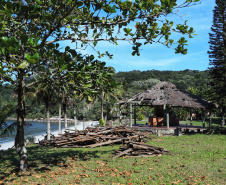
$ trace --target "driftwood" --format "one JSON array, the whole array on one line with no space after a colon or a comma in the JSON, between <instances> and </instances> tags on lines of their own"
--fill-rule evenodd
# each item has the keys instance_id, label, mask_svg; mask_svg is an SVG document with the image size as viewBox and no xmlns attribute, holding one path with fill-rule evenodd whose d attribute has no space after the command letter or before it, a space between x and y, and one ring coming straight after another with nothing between
<instances>
[{"instance_id":1,"label":"driftwood","mask_svg":"<svg viewBox=\"0 0 226 185\"><path fill-rule=\"evenodd\" d=\"M95 144L89 145L86 147L93 148L101 146L108 145L119 142L121 143L123 140L124 139L119 139L115 140L112 140L108 141Z\"/></svg>"},{"instance_id":2,"label":"driftwood","mask_svg":"<svg viewBox=\"0 0 226 185\"><path fill-rule=\"evenodd\" d=\"M115 144L120 143L131 142L131 141L139 143L140 142L145 142L147 137L150 132L142 132L136 131L128 127L124 126L119 126L114 128L110 127L89 127L85 130L77 131L79 130L75 130L72 132L68 132L72 130L68 130L63 134L59 134L59 136L57 137L52 137L50 141L45 138L45 139L39 142L39 145L45 146L49 146L67 148L88 147L92 148L107 145Z\"/></svg>"},{"instance_id":3,"label":"driftwood","mask_svg":"<svg viewBox=\"0 0 226 185\"><path fill-rule=\"evenodd\" d=\"M130 152L134 149L130 148L126 150L122 152L121 152L117 155L113 157L113 159L117 158Z\"/></svg>"},{"instance_id":4,"label":"driftwood","mask_svg":"<svg viewBox=\"0 0 226 185\"><path fill-rule=\"evenodd\" d=\"M142 157L155 156L159 156L163 154L174 155L167 150L166 149L154 146L142 143L134 142L127 142L127 144L121 147L120 148L117 152L116 150L116 155L112 158L114 159L118 158L118 157L126 155L126 156L131 157Z\"/></svg>"}]
</instances>

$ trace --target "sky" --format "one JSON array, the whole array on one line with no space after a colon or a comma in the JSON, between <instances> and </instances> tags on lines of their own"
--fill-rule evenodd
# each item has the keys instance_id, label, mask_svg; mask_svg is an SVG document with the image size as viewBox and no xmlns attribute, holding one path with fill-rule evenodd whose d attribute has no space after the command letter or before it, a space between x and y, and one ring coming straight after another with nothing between
<instances>
[{"instance_id":1,"label":"sky","mask_svg":"<svg viewBox=\"0 0 226 185\"><path fill-rule=\"evenodd\" d=\"M209 33L211 29L213 17L213 11L215 4L215 0L201 0L201 4L181 9L177 13L183 16L183 20L188 20L187 25L188 25L194 28L196 36L188 40L188 47L187 45L188 53L185 55L179 54L175 54L174 50L161 45L162 44L143 45L141 48L141 56L132 56L132 45L129 43L124 41L118 42L118 46L105 42L99 42L96 49L102 51L109 51L110 54L113 54L113 59L103 58L102 57L101 61L105 61L107 66L111 66L115 68L116 72L138 70L142 71L151 70L168 70L177 71L186 69L203 71L208 69L209 65L209 57L207 52L209 49ZM93 54L96 52L91 48L87 48L82 54ZM178 18L172 15L168 19L178 22Z\"/></svg>"}]
</instances>

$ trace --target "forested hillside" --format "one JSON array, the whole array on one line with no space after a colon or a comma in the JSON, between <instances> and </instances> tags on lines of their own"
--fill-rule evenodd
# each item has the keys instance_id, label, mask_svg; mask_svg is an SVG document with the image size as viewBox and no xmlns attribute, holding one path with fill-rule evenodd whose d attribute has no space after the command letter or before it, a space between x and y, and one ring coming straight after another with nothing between
<instances>
[{"instance_id":1,"label":"forested hillside","mask_svg":"<svg viewBox=\"0 0 226 185\"><path fill-rule=\"evenodd\" d=\"M135 94L151 88L152 86L161 81L167 81L171 82L176 85L178 89L190 91L206 99L205 92L207 88L208 80L208 71L187 70L181 71L163 71L151 70L149 71L138 71L122 72L118 72L115 76L116 79L121 82L124 82L121 98L128 98ZM45 106L38 104L28 93L26 100L26 118L45 118L46 116ZM16 97L13 86L7 84L0 87L0 110L5 105L10 103L16 106ZM88 106L85 107L85 115L86 119L99 120L100 118L100 101L97 97L96 100ZM76 107L77 109L77 118L82 120L84 112L83 107L83 102L78 102ZM58 105L53 105L51 109L51 116L58 116ZM73 109L72 105L69 105L68 114L70 118L73 118ZM105 101L105 116L106 114L106 110L108 110L108 114L110 114L109 105ZM17 116L15 114L11 116Z\"/></svg>"},{"instance_id":2,"label":"forested hillside","mask_svg":"<svg viewBox=\"0 0 226 185\"><path fill-rule=\"evenodd\" d=\"M142 71L120 72L116 74L116 77L118 81L125 82L125 87L128 89L125 93L125 97L128 92L128 96L130 96L144 90L150 89L152 86L161 81L168 81L176 85L178 89L190 91L188 90L192 88L201 91L203 91L206 87L207 89L208 79L208 71L188 70L189 69L182 71L157 71L159 70Z\"/></svg>"}]
</instances>

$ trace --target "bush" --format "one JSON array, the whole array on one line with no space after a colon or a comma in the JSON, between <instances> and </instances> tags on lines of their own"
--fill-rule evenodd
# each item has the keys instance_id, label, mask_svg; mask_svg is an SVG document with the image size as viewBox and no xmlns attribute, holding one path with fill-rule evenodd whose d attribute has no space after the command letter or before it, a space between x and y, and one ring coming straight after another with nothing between
<instances>
[{"instance_id":1,"label":"bush","mask_svg":"<svg viewBox=\"0 0 226 185\"><path fill-rule=\"evenodd\" d=\"M140 113L139 112L137 119L138 120L140 121L144 119L144 116Z\"/></svg>"},{"instance_id":2,"label":"bush","mask_svg":"<svg viewBox=\"0 0 226 185\"><path fill-rule=\"evenodd\" d=\"M99 126L104 126L106 122L105 121L104 119L100 119L99 122Z\"/></svg>"}]
</instances>

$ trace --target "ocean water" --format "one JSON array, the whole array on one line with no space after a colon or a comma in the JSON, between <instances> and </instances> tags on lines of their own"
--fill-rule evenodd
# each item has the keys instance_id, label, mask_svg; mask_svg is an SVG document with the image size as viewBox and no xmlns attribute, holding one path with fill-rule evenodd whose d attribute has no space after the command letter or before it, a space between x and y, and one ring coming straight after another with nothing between
<instances>
[{"instance_id":1,"label":"ocean water","mask_svg":"<svg viewBox=\"0 0 226 185\"><path fill-rule=\"evenodd\" d=\"M28 127L25 127L25 138L28 136L33 136L35 140L36 143L40 140L44 139L45 134L46 136L47 128L47 123L45 122L38 122L32 121L28 123L31 123L32 125ZM16 132L11 133L8 137L0 138L0 146L1 144L0 150L3 149L7 149L13 147L16 134ZM55 135L56 136L58 135L58 131L59 127L58 122L52 122L50 128L51 126L51 134ZM92 126L90 125L95 125L99 122L94 121L90 122L85 122L85 127ZM83 122L77 122L77 128L78 130L82 130L83 128ZM74 123L68 123L68 128L73 130L74 128ZM62 134L64 131L64 122L61 122L62 126ZM15 122L10 120L6 122L10 123Z\"/></svg>"}]
</instances>

